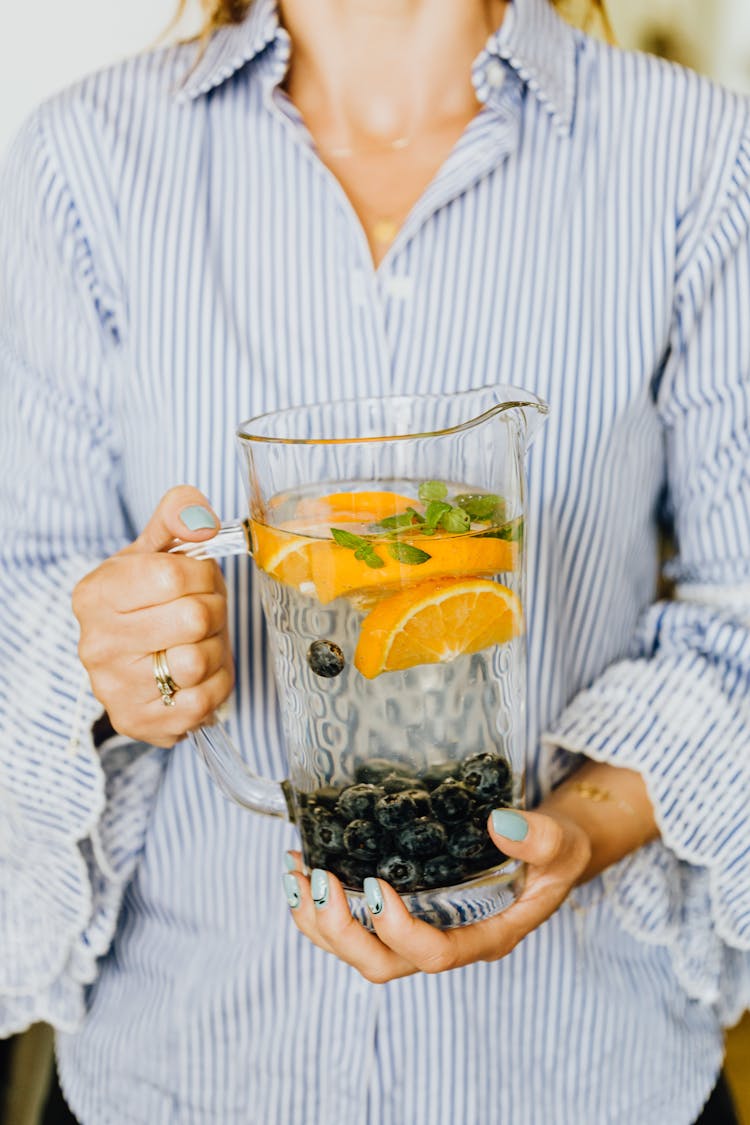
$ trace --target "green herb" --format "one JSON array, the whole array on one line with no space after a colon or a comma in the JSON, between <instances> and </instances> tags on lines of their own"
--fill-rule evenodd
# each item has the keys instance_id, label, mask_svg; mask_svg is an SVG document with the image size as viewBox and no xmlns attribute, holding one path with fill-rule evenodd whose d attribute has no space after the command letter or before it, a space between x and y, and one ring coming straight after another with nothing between
<instances>
[{"instance_id":1,"label":"green herb","mask_svg":"<svg viewBox=\"0 0 750 1125\"><path fill-rule=\"evenodd\" d=\"M447 532L456 534L463 533L469 530L471 525L471 519L468 513L458 508L451 508L448 512L444 513L441 520L442 526Z\"/></svg>"},{"instance_id":2,"label":"green herb","mask_svg":"<svg viewBox=\"0 0 750 1125\"><path fill-rule=\"evenodd\" d=\"M425 512L425 519L424 523L421 527L423 534L426 529L434 530L439 526L444 515L451 511L451 505L439 500L432 500L427 505Z\"/></svg>"},{"instance_id":3,"label":"green herb","mask_svg":"<svg viewBox=\"0 0 750 1125\"><path fill-rule=\"evenodd\" d=\"M357 549L372 547L372 544L365 538L342 529L334 528L330 529L333 538L337 544L348 549L359 550Z\"/></svg>"},{"instance_id":4,"label":"green herb","mask_svg":"<svg viewBox=\"0 0 750 1125\"><path fill-rule=\"evenodd\" d=\"M364 562L368 566L374 569L385 567L385 562L377 553L372 543L367 539L342 529L330 528L331 534L336 543L344 548L353 550L356 559Z\"/></svg>"},{"instance_id":5,"label":"green herb","mask_svg":"<svg viewBox=\"0 0 750 1125\"><path fill-rule=\"evenodd\" d=\"M437 501L442 500L448 495L448 489L445 483L437 481L428 481L420 484L418 491L419 499L426 504L431 501Z\"/></svg>"},{"instance_id":6,"label":"green herb","mask_svg":"<svg viewBox=\"0 0 750 1125\"><path fill-rule=\"evenodd\" d=\"M391 556L398 561L407 565L419 565L429 560L431 555L417 547L407 543L393 543L389 545L388 550Z\"/></svg>"},{"instance_id":7,"label":"green herb","mask_svg":"<svg viewBox=\"0 0 750 1125\"><path fill-rule=\"evenodd\" d=\"M470 519L476 521L482 521L494 518L503 519L505 514L505 503L503 497L493 494L462 494L455 497L456 504L469 515Z\"/></svg>"},{"instance_id":8,"label":"green herb","mask_svg":"<svg viewBox=\"0 0 750 1125\"><path fill-rule=\"evenodd\" d=\"M481 534L481 538L496 538L508 541L515 541L519 542L523 539L524 527L524 522L522 516L515 519Z\"/></svg>"},{"instance_id":9,"label":"green herb","mask_svg":"<svg viewBox=\"0 0 750 1125\"><path fill-rule=\"evenodd\" d=\"M413 526L413 516L412 514L413 508L404 513L384 518L374 525L377 529L390 530L397 530Z\"/></svg>"}]
</instances>

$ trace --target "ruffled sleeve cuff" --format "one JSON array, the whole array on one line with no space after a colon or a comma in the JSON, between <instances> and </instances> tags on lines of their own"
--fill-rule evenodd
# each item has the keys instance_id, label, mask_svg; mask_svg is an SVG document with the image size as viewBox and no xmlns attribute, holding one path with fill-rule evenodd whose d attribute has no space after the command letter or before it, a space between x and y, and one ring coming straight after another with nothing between
<instances>
[{"instance_id":1,"label":"ruffled sleeve cuff","mask_svg":"<svg viewBox=\"0 0 750 1125\"><path fill-rule=\"evenodd\" d=\"M668 637L662 654L654 658L624 661L611 666L589 689L578 694L542 740L548 746L640 772L646 783L662 839L640 850L603 873L604 884L620 922L637 939L668 948L678 981L691 998L716 1006L724 1022L733 1023L750 1003L750 688L740 655L747 646L747 630L712 615L684 607L696 644L671 648ZM687 622L677 623L678 607L673 607L676 629L684 634ZM708 659L699 651L708 640L714 659Z\"/></svg>"},{"instance_id":2,"label":"ruffled sleeve cuff","mask_svg":"<svg viewBox=\"0 0 750 1125\"><path fill-rule=\"evenodd\" d=\"M25 697L20 676L13 709L0 699L3 733L0 757L0 919L0 1036L12 1034L41 1019L63 1030L74 1030L84 1015L84 988L96 978L98 958L107 952L113 936L125 888L134 874L163 767L164 753L142 744L116 745L100 754L94 746L90 728L101 708L91 693L84 672L75 658L75 625L58 614L49 627L58 633L46 646L41 635L37 655L50 650L58 657L53 673L35 676ZM35 623L44 632L41 614Z\"/></svg>"}]
</instances>

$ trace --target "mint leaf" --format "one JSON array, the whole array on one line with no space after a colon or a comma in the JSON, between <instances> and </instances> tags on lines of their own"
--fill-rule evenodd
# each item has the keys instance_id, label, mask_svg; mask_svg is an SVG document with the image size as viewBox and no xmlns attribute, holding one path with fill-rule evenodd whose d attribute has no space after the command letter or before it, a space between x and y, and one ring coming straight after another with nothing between
<instances>
[{"instance_id":1,"label":"mint leaf","mask_svg":"<svg viewBox=\"0 0 750 1125\"><path fill-rule=\"evenodd\" d=\"M442 500L448 495L448 489L445 483L437 481L427 481L420 484L418 491L419 500L427 504L429 501Z\"/></svg>"},{"instance_id":2,"label":"mint leaf","mask_svg":"<svg viewBox=\"0 0 750 1125\"><path fill-rule=\"evenodd\" d=\"M339 545L348 549L357 550L363 548L372 548L372 544L367 539L342 529L332 528L330 530L333 538Z\"/></svg>"},{"instance_id":3,"label":"mint leaf","mask_svg":"<svg viewBox=\"0 0 750 1125\"><path fill-rule=\"evenodd\" d=\"M456 504L468 514L472 520L481 521L490 519L496 516L503 520L505 513L505 501L501 496L493 494L462 494L455 497Z\"/></svg>"},{"instance_id":4,"label":"mint leaf","mask_svg":"<svg viewBox=\"0 0 750 1125\"><path fill-rule=\"evenodd\" d=\"M336 543L344 548L354 550L355 558L366 563L370 568L382 568L386 563L377 553L372 543L367 539L342 529L330 528L331 534Z\"/></svg>"},{"instance_id":5,"label":"mint leaf","mask_svg":"<svg viewBox=\"0 0 750 1125\"><path fill-rule=\"evenodd\" d=\"M487 532L482 533L481 538L496 538L508 541L515 541L519 542L523 539L524 523L522 516L516 519L508 522Z\"/></svg>"},{"instance_id":6,"label":"mint leaf","mask_svg":"<svg viewBox=\"0 0 750 1125\"><path fill-rule=\"evenodd\" d=\"M415 523L420 524L424 523L424 517L412 507L407 507L407 513L409 513Z\"/></svg>"},{"instance_id":7,"label":"mint leaf","mask_svg":"<svg viewBox=\"0 0 750 1125\"><path fill-rule=\"evenodd\" d=\"M448 512L444 513L441 520L442 527L449 533L463 533L469 530L471 525L471 518L467 512L457 508L451 508Z\"/></svg>"},{"instance_id":8,"label":"mint leaf","mask_svg":"<svg viewBox=\"0 0 750 1125\"><path fill-rule=\"evenodd\" d=\"M383 518L375 525L376 529L395 530L413 526L413 521L412 508L405 513Z\"/></svg>"},{"instance_id":9,"label":"mint leaf","mask_svg":"<svg viewBox=\"0 0 750 1125\"><path fill-rule=\"evenodd\" d=\"M440 524L441 520L445 514L451 511L451 505L439 500L432 500L427 505L425 513L425 521L422 526L422 530L429 529L436 529Z\"/></svg>"},{"instance_id":10,"label":"mint leaf","mask_svg":"<svg viewBox=\"0 0 750 1125\"><path fill-rule=\"evenodd\" d=\"M407 543L393 543L389 545L388 550L391 556L398 561L407 565L419 565L429 560L431 555L417 547Z\"/></svg>"}]
</instances>

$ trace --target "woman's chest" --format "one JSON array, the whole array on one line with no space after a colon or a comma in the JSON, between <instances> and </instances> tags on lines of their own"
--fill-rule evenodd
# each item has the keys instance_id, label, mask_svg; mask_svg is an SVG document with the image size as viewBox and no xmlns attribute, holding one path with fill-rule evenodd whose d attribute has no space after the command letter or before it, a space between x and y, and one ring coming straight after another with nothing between
<instances>
[{"instance_id":1,"label":"woman's chest","mask_svg":"<svg viewBox=\"0 0 750 1125\"><path fill-rule=\"evenodd\" d=\"M657 216L634 236L624 236L614 200L604 198L598 176L581 174L575 191L527 183L534 169L508 158L478 175L428 192L412 212L377 273L372 267L367 241L354 212L329 172L308 159L295 170L246 168L247 182L231 182L210 163L200 164L199 187L190 207L171 195L167 211L139 224L128 245L128 274L132 282L129 368L121 403L122 426L138 437L138 464L133 466L132 502L142 503L135 479L147 464L154 492L182 479L196 483L227 508L241 503L231 440L237 422L291 404L391 393L443 393L493 383L524 386L551 402L551 418L545 444L554 446L555 473L538 478L545 491L580 489L582 477L602 470L619 450L625 463L646 429L656 441L657 430L649 388L667 347L671 294L670 258L658 245ZM164 193L151 209L165 208Z\"/></svg>"}]
</instances>

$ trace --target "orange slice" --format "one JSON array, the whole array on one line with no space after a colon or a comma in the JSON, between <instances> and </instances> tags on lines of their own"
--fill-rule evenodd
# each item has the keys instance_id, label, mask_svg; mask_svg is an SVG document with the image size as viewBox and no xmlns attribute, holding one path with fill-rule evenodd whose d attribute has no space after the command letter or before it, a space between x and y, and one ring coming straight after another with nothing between
<instances>
[{"instance_id":1,"label":"orange slice","mask_svg":"<svg viewBox=\"0 0 750 1125\"><path fill-rule=\"evenodd\" d=\"M447 662L461 655L475 653L494 645L504 643L523 632L522 607L516 595L506 586L484 579L468 578L464 579L436 579L420 583L383 600L363 620L354 659L355 666L366 678L373 678L384 672L402 670L418 665Z\"/></svg>"},{"instance_id":2,"label":"orange slice","mask_svg":"<svg viewBox=\"0 0 750 1125\"><path fill-rule=\"evenodd\" d=\"M253 558L259 567L278 581L298 588L304 582L310 582L312 574L310 548L314 544L302 535L296 535L282 529L275 528L252 520Z\"/></svg>"},{"instance_id":3,"label":"orange slice","mask_svg":"<svg viewBox=\"0 0 750 1125\"><path fill-rule=\"evenodd\" d=\"M302 500L298 503L295 514L296 518L325 520L329 518L334 525L338 521L369 523L391 516L403 513L410 507L422 507L415 499L385 490L343 492Z\"/></svg>"},{"instance_id":4,"label":"orange slice","mask_svg":"<svg viewBox=\"0 0 750 1125\"><path fill-rule=\"evenodd\" d=\"M385 565L374 569L355 557L355 552L331 542L329 551L315 554L312 576L318 598L324 604L360 590L424 581L431 578L467 575L493 575L514 570L518 565L518 543L501 539L468 535L435 537L417 535L412 539L400 541L420 548L431 557L418 565L407 565L389 555L388 547L392 541L373 539L373 546Z\"/></svg>"}]
</instances>

